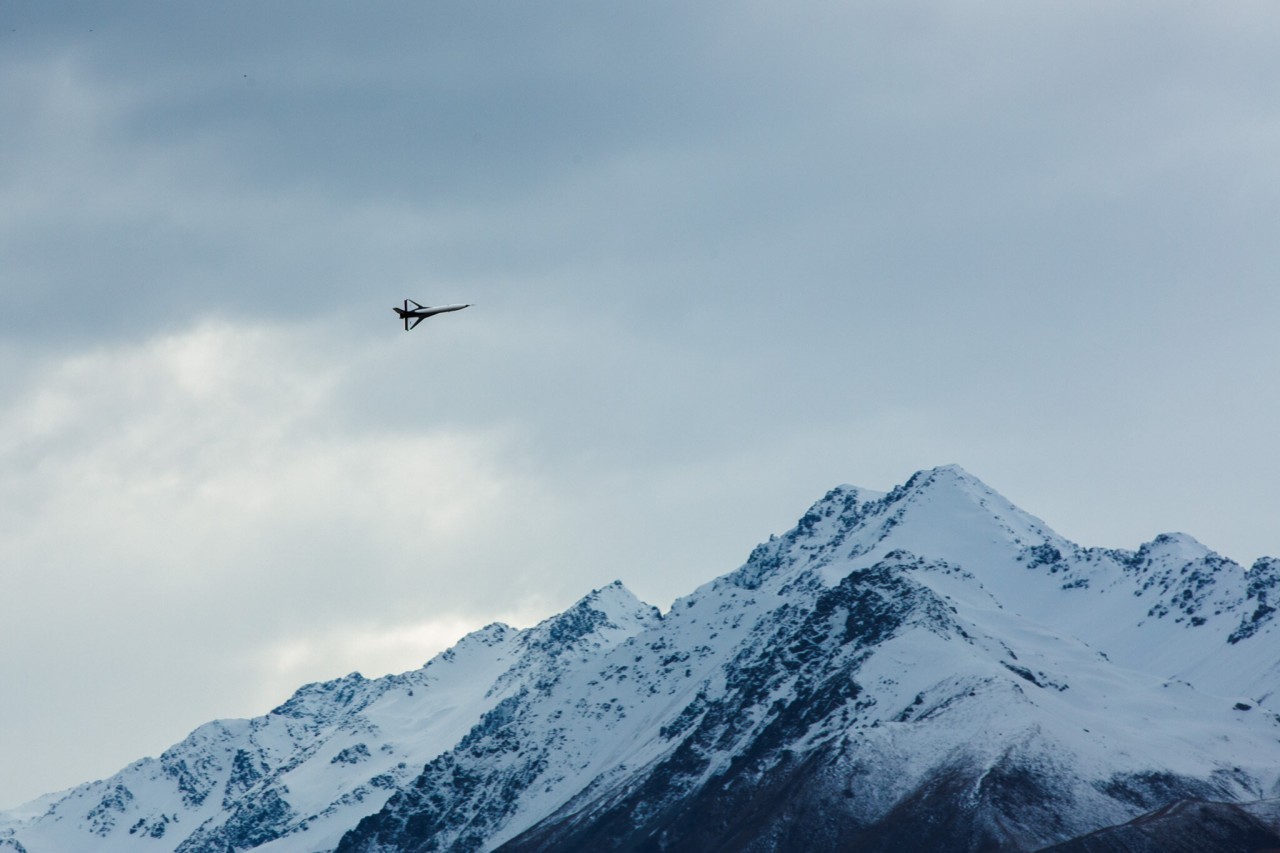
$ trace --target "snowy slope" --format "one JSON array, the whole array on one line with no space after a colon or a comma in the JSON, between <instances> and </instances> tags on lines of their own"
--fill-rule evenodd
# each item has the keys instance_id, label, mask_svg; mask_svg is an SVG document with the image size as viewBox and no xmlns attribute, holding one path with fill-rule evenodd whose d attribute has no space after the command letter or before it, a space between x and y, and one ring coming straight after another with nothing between
<instances>
[{"instance_id":1,"label":"snowy slope","mask_svg":"<svg viewBox=\"0 0 1280 853\"><path fill-rule=\"evenodd\" d=\"M301 688L291 699L262 718L207 723L157 759L145 758L110 778L82 786L24 807L0 825L0 839L8 831L30 851L95 850L217 851L252 848L264 850L330 850L357 820L379 809L389 796L419 773L425 762L457 743L485 712L516 692L545 689L565 672L659 619L657 610L639 602L619 583L593 593L562 614L524 632L497 623L472 634L416 671L369 681L358 674Z\"/></svg>"},{"instance_id":2,"label":"snowy slope","mask_svg":"<svg viewBox=\"0 0 1280 853\"><path fill-rule=\"evenodd\" d=\"M839 534L824 544L833 574L869 564L898 548L926 558L950 561L972 571L1001 607L1018 612L1057 633L1080 638L1125 665L1164 676L1184 678L1218 694L1243 694L1265 703L1280 690L1280 671L1275 650L1280 647L1280 630L1273 616L1280 599L1280 559L1262 558L1248 571L1184 534L1162 534L1134 551L1083 548L1066 540L955 465L919 473L884 498L845 509L851 489L836 489L804 517L817 517ZM802 536L794 545L784 542L787 552L810 553L812 536Z\"/></svg>"},{"instance_id":3,"label":"snowy slope","mask_svg":"<svg viewBox=\"0 0 1280 853\"><path fill-rule=\"evenodd\" d=\"M887 494L842 485L817 502L790 531L757 547L743 566L682 598L662 617L616 583L527 632L496 625L472 635L416 672L370 681L355 676L306 688L266 717L209 724L162 756L0 818L0 835L30 850L493 850L706 849L1029 850L1062 843L1065 849L1139 849L1154 825L1203 851L1236 849L1194 834L1193 807L1169 810L1176 801L1256 804L1206 807L1254 838L1280 827L1276 809L1260 801L1280 796L1280 673L1276 622L1280 560L1262 559L1248 571L1183 534L1164 534L1132 551L1086 548L1066 540L961 469L948 466L919 473Z\"/></svg>"},{"instance_id":4,"label":"snowy slope","mask_svg":"<svg viewBox=\"0 0 1280 853\"><path fill-rule=\"evenodd\" d=\"M341 850L683 848L838 849L856 838L888 849L1032 849L1126 820L1177 796L1251 801L1276 791L1280 783L1280 722L1251 705L1202 692L1181 681L1116 665L1095 648L1020 612L1066 597L1060 577L1051 587L1035 579L1061 573L1027 566L1024 548L1071 546L958 470L942 468L887 496L838 488L806 514L794 530L756 549L745 567L677 602L661 623L605 654L599 665L565 679L548 695L521 698L490 714L458 747L434 760L416 782L345 838ZM929 830L903 848L904 832ZM996 589L1019 606L1004 605Z\"/></svg>"}]
</instances>

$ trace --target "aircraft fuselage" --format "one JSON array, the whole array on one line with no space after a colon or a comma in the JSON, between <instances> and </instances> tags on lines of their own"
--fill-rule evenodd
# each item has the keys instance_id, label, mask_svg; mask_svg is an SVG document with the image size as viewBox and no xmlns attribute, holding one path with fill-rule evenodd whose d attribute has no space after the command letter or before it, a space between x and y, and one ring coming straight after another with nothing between
<instances>
[{"instance_id":1,"label":"aircraft fuselage","mask_svg":"<svg viewBox=\"0 0 1280 853\"><path fill-rule=\"evenodd\" d=\"M439 306L423 306L406 298L403 308L396 307L392 308L404 322L404 327L407 331L417 326L422 320L437 314L456 311L469 307L469 304L463 304ZM413 320L412 326L409 320Z\"/></svg>"}]
</instances>

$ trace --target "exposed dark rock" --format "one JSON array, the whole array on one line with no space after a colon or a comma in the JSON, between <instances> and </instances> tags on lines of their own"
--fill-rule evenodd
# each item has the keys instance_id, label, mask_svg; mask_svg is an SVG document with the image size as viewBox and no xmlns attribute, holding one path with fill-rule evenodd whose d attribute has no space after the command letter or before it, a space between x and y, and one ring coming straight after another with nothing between
<instances>
[{"instance_id":1,"label":"exposed dark rock","mask_svg":"<svg viewBox=\"0 0 1280 853\"><path fill-rule=\"evenodd\" d=\"M1181 800L1117 826L1111 827L1044 849L1043 853L1271 853L1280 849L1280 801L1272 800L1246 804Z\"/></svg>"}]
</instances>

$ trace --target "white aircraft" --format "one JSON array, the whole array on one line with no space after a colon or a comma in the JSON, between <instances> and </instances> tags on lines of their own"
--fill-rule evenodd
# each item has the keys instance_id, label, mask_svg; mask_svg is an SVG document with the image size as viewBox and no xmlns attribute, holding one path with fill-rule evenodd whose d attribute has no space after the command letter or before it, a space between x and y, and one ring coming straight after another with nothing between
<instances>
[{"instance_id":1,"label":"white aircraft","mask_svg":"<svg viewBox=\"0 0 1280 853\"><path fill-rule=\"evenodd\" d=\"M404 322L404 327L406 331L413 329L424 319L437 314L461 310L470 306L469 304L455 305L450 305L435 307L424 306L406 298L403 309L397 307L393 309ZM410 322L411 318L413 322L411 326Z\"/></svg>"}]
</instances>

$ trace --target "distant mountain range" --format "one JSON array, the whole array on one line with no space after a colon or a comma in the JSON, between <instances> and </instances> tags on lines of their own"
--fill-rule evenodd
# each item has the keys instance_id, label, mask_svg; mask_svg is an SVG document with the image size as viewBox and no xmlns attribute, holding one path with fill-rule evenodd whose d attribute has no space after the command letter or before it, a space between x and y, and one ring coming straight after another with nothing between
<instances>
[{"instance_id":1,"label":"distant mountain range","mask_svg":"<svg viewBox=\"0 0 1280 853\"><path fill-rule=\"evenodd\" d=\"M265 717L208 723L158 757L137 761L116 774L0 814L0 851L519 851L991 851L1256 851L1280 846L1280 560L1264 557L1247 570L1182 534L1163 534L1134 551L1082 547L1064 539L960 468L924 470L887 494L845 486L829 491L790 531L757 547L742 567L691 592L663 615L615 582L531 629L486 626L413 672L372 680L356 675L305 687Z\"/></svg>"}]
</instances>

